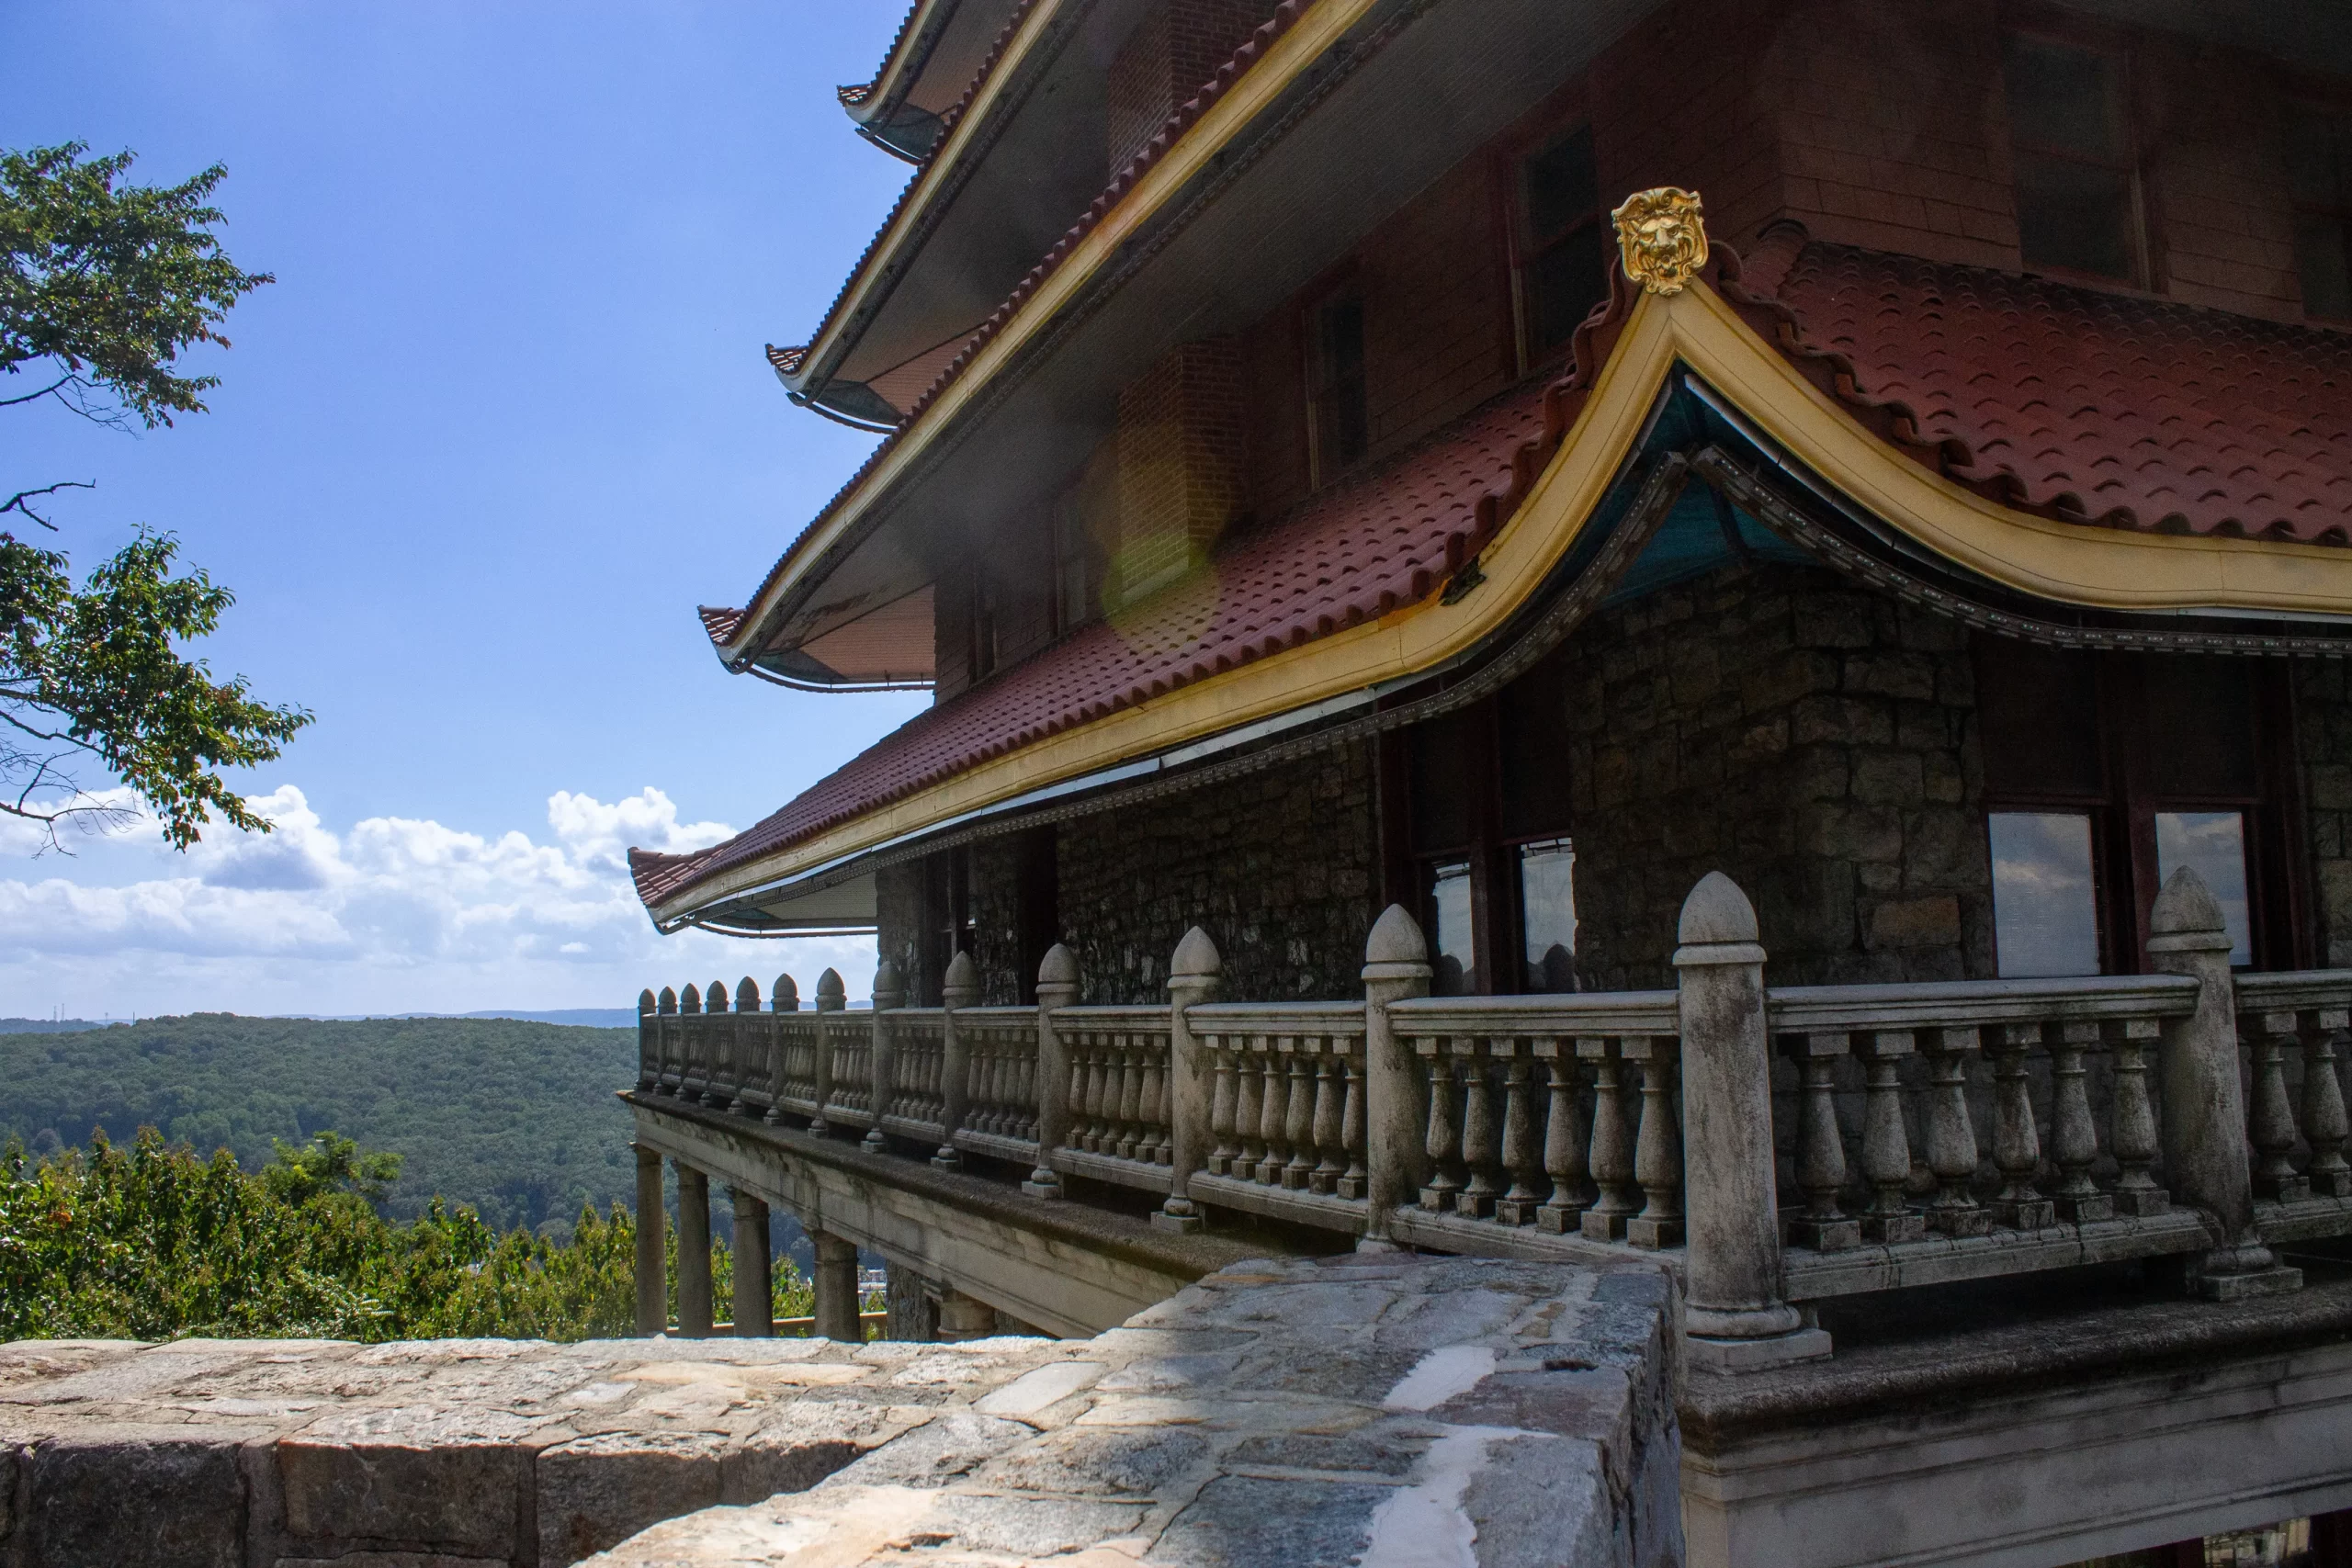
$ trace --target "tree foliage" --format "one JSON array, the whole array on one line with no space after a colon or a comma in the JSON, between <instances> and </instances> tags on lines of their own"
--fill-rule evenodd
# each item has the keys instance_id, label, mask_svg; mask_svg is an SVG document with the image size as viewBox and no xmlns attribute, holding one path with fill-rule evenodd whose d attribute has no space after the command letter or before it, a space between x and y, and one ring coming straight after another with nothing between
<instances>
[{"instance_id":1,"label":"tree foliage","mask_svg":"<svg viewBox=\"0 0 2352 1568\"><path fill-rule=\"evenodd\" d=\"M635 1227L629 1210L583 1208L568 1242L557 1244L521 1229L500 1235L470 1209L434 1200L415 1220L387 1221L368 1200L367 1188L384 1175L384 1158L330 1133L303 1148L283 1145L263 1171L247 1174L225 1150L206 1159L145 1128L127 1146L96 1135L87 1147L33 1162L13 1142L0 1156L0 1340L28 1337L316 1337L378 1341L401 1338L506 1337L565 1340L633 1334ZM783 1264L775 1270L775 1316L806 1316L813 1310L807 1279ZM718 1245L712 1263L718 1300L729 1299L732 1258ZM674 1246L668 1270L675 1305Z\"/></svg>"},{"instance_id":2,"label":"tree foliage","mask_svg":"<svg viewBox=\"0 0 2352 1568\"><path fill-rule=\"evenodd\" d=\"M130 814L124 802L85 787L79 769L95 762L157 816L167 842L185 850L217 813L234 829L267 830L268 826L227 783L222 771L270 761L311 717L306 710L258 702L242 678L216 679L206 661L186 659L180 645L213 632L233 596L199 570L174 576L175 540L144 530L74 587L68 556L0 532L0 811L43 826L52 845L62 826L107 827ZM228 345L220 328L237 299L272 278L236 267L210 230L222 217L209 199L226 173L218 164L174 186L124 184L133 154L88 157L84 144L0 152L0 363L1 407L54 402L104 425L171 425L174 414L200 412L217 377L182 373L178 356L197 344ZM93 482L68 479L19 488L0 508L54 530L37 502Z\"/></svg>"}]
</instances>

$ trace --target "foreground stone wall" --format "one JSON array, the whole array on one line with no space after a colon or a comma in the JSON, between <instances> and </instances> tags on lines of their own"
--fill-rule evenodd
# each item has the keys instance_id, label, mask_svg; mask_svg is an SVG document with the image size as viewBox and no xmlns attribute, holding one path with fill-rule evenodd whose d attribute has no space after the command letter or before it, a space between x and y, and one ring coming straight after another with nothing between
<instances>
[{"instance_id":1,"label":"foreground stone wall","mask_svg":"<svg viewBox=\"0 0 2352 1568\"><path fill-rule=\"evenodd\" d=\"M1394 1255L1237 1264L1093 1340L984 1339L953 1346L796 1341L447 1341L371 1347L320 1342L21 1342L0 1348L0 1558L11 1568L458 1568L786 1562L998 1562L1069 1555L1073 1568L1142 1562L1293 1568L1433 1562L1639 1568L1681 1561L1669 1279L1647 1264L1580 1268Z\"/></svg>"},{"instance_id":2,"label":"foreground stone wall","mask_svg":"<svg viewBox=\"0 0 2352 1568\"><path fill-rule=\"evenodd\" d=\"M1988 977L1994 971L1990 874L1981 818L1981 764L1975 753L1973 678L1964 627L1867 591L1824 569L1770 564L1726 569L1596 615L1573 637L1568 652L1580 981L1589 990L1670 987L1676 915L1691 885L1711 870L1726 872L1755 899L1775 984L1866 983Z\"/></svg>"}]
</instances>

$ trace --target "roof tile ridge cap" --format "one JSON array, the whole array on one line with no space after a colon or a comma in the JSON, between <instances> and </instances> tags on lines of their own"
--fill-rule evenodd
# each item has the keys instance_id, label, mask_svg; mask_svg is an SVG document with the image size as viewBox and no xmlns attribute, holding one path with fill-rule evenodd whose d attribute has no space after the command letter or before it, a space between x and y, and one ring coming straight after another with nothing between
<instances>
[{"instance_id":1,"label":"roof tile ridge cap","mask_svg":"<svg viewBox=\"0 0 2352 1568\"><path fill-rule=\"evenodd\" d=\"M1084 215L973 334L910 407L892 431L784 551L751 601L755 606L802 545L838 510L977 355L1085 236L1167 149L1161 139L1171 141L1165 128L1113 182ZM1271 19L1258 27L1203 92L1170 118L1172 123L1188 109L1196 119L1296 20L1308 0L1283 0ZM1022 0L999 43L1003 43L1036 0ZM928 166L927 162L908 186L882 229L885 233ZM853 283L882 238L879 232L850 276ZM825 317L828 325L848 290L847 284ZM973 91L995 63L994 51L975 81Z\"/></svg>"},{"instance_id":2,"label":"roof tile ridge cap","mask_svg":"<svg viewBox=\"0 0 2352 1568\"><path fill-rule=\"evenodd\" d=\"M1305 7L1306 0L1283 0L1272 18L1259 26L1206 85L1169 115L1162 126L991 314L979 326L908 411L907 423L925 412L1086 238L1182 137L1265 53L1267 47L1289 28Z\"/></svg>"},{"instance_id":3,"label":"roof tile ridge cap","mask_svg":"<svg viewBox=\"0 0 2352 1568\"><path fill-rule=\"evenodd\" d=\"M836 88L837 98L845 107L856 107L871 96L908 39L926 0L913 0L908 9L871 78L863 84L842 85Z\"/></svg>"},{"instance_id":4,"label":"roof tile ridge cap","mask_svg":"<svg viewBox=\"0 0 2352 1568\"><path fill-rule=\"evenodd\" d=\"M849 297L880 251L884 242L910 205L956 125L1009 47L1011 39L1037 0L1019 0L962 96L941 115L941 128L931 152L915 164L908 181L847 275L801 352L801 359L784 374L795 374L808 353L833 329Z\"/></svg>"}]
</instances>

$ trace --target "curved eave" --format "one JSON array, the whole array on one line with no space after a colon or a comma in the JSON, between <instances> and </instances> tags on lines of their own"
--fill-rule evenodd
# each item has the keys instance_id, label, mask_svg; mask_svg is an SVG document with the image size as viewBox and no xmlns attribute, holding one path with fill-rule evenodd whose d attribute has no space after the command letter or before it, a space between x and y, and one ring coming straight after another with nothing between
<instances>
[{"instance_id":1,"label":"curved eave","mask_svg":"<svg viewBox=\"0 0 2352 1568\"><path fill-rule=\"evenodd\" d=\"M853 532L867 509L892 488L965 411L984 400L989 385L1136 235L1216 161L1220 152L1379 6L1384 0L1312 0L1260 60L1188 128L1110 209L950 381L898 430L860 475L777 562L748 607L737 637L721 649L729 669L739 670L795 591L820 573L829 553ZM1022 21L1020 32L920 181L939 180L984 113L984 101L1012 77L1013 62L1049 26L1057 0L1037 0ZM858 308L846 294L786 385L801 396L839 356L838 339ZM891 227L893 237L872 253L855 288L862 299L902 227L910 227L922 201L912 198Z\"/></svg>"},{"instance_id":2,"label":"curved eave","mask_svg":"<svg viewBox=\"0 0 2352 1568\"><path fill-rule=\"evenodd\" d=\"M910 114L907 100L956 15L960 0L916 0L875 76L865 84L842 86L836 96L861 136L899 157L918 163L929 149L904 134L926 120L935 130L938 118L918 109Z\"/></svg>"},{"instance_id":3,"label":"curved eave","mask_svg":"<svg viewBox=\"0 0 2352 1568\"><path fill-rule=\"evenodd\" d=\"M1701 282L1676 295L1640 298L1583 408L1524 501L1479 558L1486 586L1449 605L1437 596L1032 743L790 846L688 886L650 909L658 924L672 926L752 888L770 886L1036 790L1445 665L1498 631L1566 557L1635 449L1645 419L1677 367L1686 367L1734 412L1844 501L1936 559L2032 602L2098 612L2352 618L2352 548L2213 536L2154 535L2052 521L2004 507L1914 461L1863 426L1747 325L1722 297Z\"/></svg>"}]
</instances>

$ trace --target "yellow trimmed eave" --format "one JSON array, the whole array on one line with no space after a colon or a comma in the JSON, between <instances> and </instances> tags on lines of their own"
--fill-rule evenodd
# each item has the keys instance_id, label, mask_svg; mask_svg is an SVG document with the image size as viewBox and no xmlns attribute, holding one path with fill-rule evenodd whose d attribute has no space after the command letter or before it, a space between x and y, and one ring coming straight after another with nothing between
<instances>
[{"instance_id":1,"label":"yellow trimmed eave","mask_svg":"<svg viewBox=\"0 0 2352 1568\"><path fill-rule=\"evenodd\" d=\"M2155 535L2050 521L2000 506L1922 466L1879 437L1814 385L1702 282L1674 295L1641 294L1587 402L1521 506L1480 555L1484 585L1449 606L1433 595L1380 618L1253 661L1023 747L678 894L652 910L659 921L678 919L733 895L1026 793L1447 662L1494 633L1533 593L1577 540L1637 440L1646 415L1677 363L1687 366L1758 429L1860 507L1953 563L2029 595L2069 605L2126 611L2232 610L2352 615L2352 548L2229 538Z\"/></svg>"},{"instance_id":2,"label":"yellow trimmed eave","mask_svg":"<svg viewBox=\"0 0 2352 1568\"><path fill-rule=\"evenodd\" d=\"M1316 0L1104 216L912 424L901 429L866 475L800 538L747 610L720 653L730 664L760 630L776 604L922 453L929 442L978 396L1003 367L1075 297L1136 230L1162 209L1249 124L1372 9L1379 0ZM984 115L986 105L1051 17L1057 0L1040 0L969 110L922 177L928 182L949 164L955 149ZM886 247L876 249L876 261L896 244L929 194L907 203ZM855 302L845 299L839 319L846 320Z\"/></svg>"}]
</instances>

